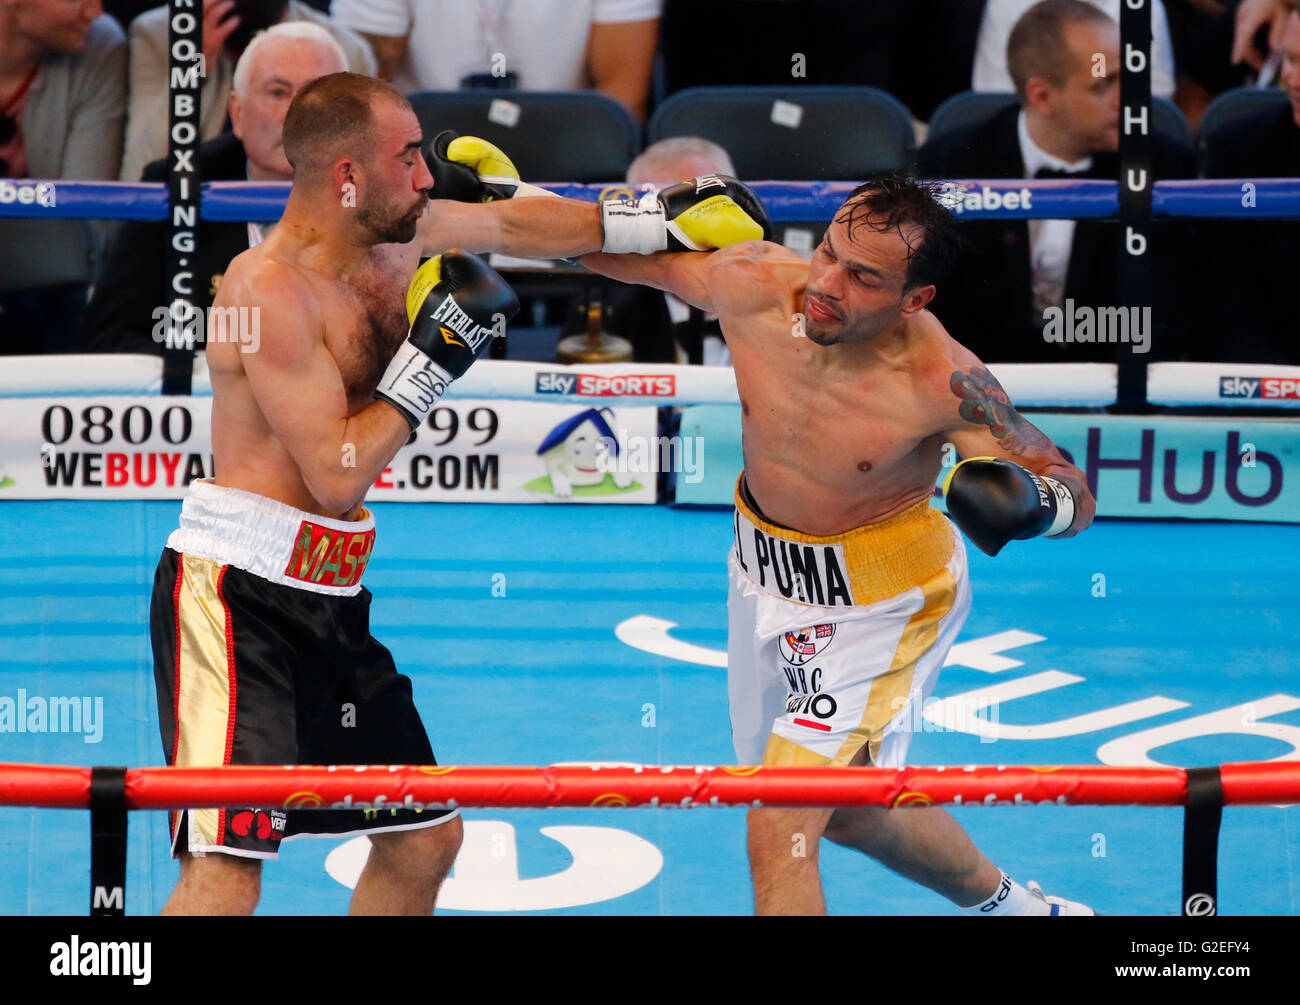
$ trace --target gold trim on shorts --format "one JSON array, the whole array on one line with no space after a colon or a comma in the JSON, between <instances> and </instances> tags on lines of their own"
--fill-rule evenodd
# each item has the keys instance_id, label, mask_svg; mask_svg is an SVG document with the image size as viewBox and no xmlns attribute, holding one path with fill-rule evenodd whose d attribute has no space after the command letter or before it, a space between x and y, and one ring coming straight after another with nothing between
<instances>
[{"instance_id":1,"label":"gold trim on shorts","mask_svg":"<svg viewBox=\"0 0 1300 1005\"><path fill-rule=\"evenodd\" d=\"M177 661L174 669L176 724L174 765L186 767L219 767L230 763L234 713L234 671L229 612L220 588L226 566L215 560L199 556L180 556L176 593ZM188 810L192 837L183 834L178 837L204 850L220 846L225 809L204 808Z\"/></svg>"},{"instance_id":2,"label":"gold trim on shorts","mask_svg":"<svg viewBox=\"0 0 1300 1005\"><path fill-rule=\"evenodd\" d=\"M746 503L741 490L743 471L736 484L734 529L738 562L752 581L771 594L793 602L828 607L866 606L893 597L925 582L943 570L954 554L956 542L951 524L944 515L932 507L928 497L891 518L834 536L813 536L775 525L762 518Z\"/></svg>"},{"instance_id":3,"label":"gold trim on shorts","mask_svg":"<svg viewBox=\"0 0 1300 1005\"><path fill-rule=\"evenodd\" d=\"M775 732L769 735L762 761L763 766L849 766L862 748L866 747L872 764L877 764L888 724L901 715L910 714L906 701L912 689L918 664L937 642L942 621L948 616L957 600L958 581L946 567L942 573L919 585L922 592L922 607L908 620L893 655L889 670L873 679L866 704L860 720L833 755L822 754Z\"/></svg>"}]
</instances>

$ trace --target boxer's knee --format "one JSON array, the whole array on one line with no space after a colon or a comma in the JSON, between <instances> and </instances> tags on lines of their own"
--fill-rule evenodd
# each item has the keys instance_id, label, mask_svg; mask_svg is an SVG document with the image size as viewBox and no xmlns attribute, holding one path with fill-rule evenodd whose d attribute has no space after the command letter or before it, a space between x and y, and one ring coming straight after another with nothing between
<instances>
[{"instance_id":1,"label":"boxer's knee","mask_svg":"<svg viewBox=\"0 0 1300 1005\"><path fill-rule=\"evenodd\" d=\"M824 831L824 837L837 844L867 852L875 848L883 825L890 810L883 807L872 806L843 808L834 811Z\"/></svg>"},{"instance_id":2,"label":"boxer's knee","mask_svg":"<svg viewBox=\"0 0 1300 1005\"><path fill-rule=\"evenodd\" d=\"M756 870L794 866L803 862L813 864L817 863L820 841L832 812L822 809L754 809L748 813L748 848L751 864Z\"/></svg>"},{"instance_id":3,"label":"boxer's knee","mask_svg":"<svg viewBox=\"0 0 1300 1005\"><path fill-rule=\"evenodd\" d=\"M450 871L463 841L463 825L461 817L457 816L439 825L412 830L373 834L369 836L371 847L369 863L387 872L414 878L441 881Z\"/></svg>"},{"instance_id":4,"label":"boxer's knee","mask_svg":"<svg viewBox=\"0 0 1300 1005\"><path fill-rule=\"evenodd\" d=\"M180 880L162 913L171 914L252 915L260 899L261 861L254 859L217 853L197 857L185 851L180 858Z\"/></svg>"}]
</instances>

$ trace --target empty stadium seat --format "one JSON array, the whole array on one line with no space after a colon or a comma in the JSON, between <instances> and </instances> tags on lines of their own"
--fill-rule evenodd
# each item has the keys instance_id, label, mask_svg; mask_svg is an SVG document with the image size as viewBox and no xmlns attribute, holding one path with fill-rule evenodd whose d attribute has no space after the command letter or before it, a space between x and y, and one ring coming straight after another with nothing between
<instances>
[{"instance_id":1,"label":"empty stadium seat","mask_svg":"<svg viewBox=\"0 0 1300 1005\"><path fill-rule=\"evenodd\" d=\"M419 92L408 96L427 139L448 128L464 135L477 135L498 145L508 154L524 178L532 182L581 182L622 181L629 164L638 152L640 128L629 112L618 102L595 91L552 92L490 91Z\"/></svg>"},{"instance_id":2,"label":"empty stadium seat","mask_svg":"<svg viewBox=\"0 0 1300 1005\"><path fill-rule=\"evenodd\" d=\"M720 144L730 153L740 177L753 180L857 180L876 172L910 167L915 149L912 118L900 101L876 87L703 87L686 89L671 96L655 111L648 128L651 143L670 136L701 136Z\"/></svg>"}]
</instances>

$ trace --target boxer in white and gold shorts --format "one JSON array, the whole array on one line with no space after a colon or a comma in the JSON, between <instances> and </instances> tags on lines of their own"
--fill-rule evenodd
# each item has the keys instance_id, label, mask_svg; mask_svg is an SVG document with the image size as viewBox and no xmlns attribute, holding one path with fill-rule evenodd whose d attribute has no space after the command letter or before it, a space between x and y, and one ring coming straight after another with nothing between
<instances>
[{"instance_id":1,"label":"boxer in white and gold shorts","mask_svg":"<svg viewBox=\"0 0 1300 1005\"><path fill-rule=\"evenodd\" d=\"M958 245L956 222L936 197L938 188L887 174L856 188L836 213L811 262L769 241L743 241L710 253L584 256L582 263L613 278L656 287L717 316L732 357L740 403L745 469L738 490L730 591L729 684L734 745L742 764L902 766L913 721L971 605L964 548L947 519L930 505L946 456L965 458L951 470L945 495L950 518L983 550L993 555L1014 538L1073 536L1090 525L1095 507L1086 477L1016 410L993 375L926 310ZM748 849L758 913L824 914L818 855L821 837L858 850L937 892L973 916L1093 914L1089 908L1016 883L985 857L951 815L938 807L757 808L748 815Z\"/></svg>"},{"instance_id":2,"label":"boxer in white and gold shorts","mask_svg":"<svg viewBox=\"0 0 1300 1005\"><path fill-rule=\"evenodd\" d=\"M733 742L739 764L789 765L849 765L864 747L872 765L903 767L916 718L971 607L965 547L947 519L925 499L892 518L836 536L818 537L799 533L763 519L747 496L742 475L736 491L735 545L730 554L728 677Z\"/></svg>"}]
</instances>

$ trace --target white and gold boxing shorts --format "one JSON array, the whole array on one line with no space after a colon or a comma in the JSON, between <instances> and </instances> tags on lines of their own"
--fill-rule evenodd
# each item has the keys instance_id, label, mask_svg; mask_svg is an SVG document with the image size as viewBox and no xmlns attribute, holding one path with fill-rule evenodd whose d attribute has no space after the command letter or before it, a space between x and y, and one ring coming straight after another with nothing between
<instances>
[{"instance_id":1,"label":"white and gold boxing shorts","mask_svg":"<svg viewBox=\"0 0 1300 1005\"><path fill-rule=\"evenodd\" d=\"M728 677L733 742L739 764L803 766L848 765L865 746L873 766L902 767L921 709L970 610L970 592L964 544L946 517L925 500L887 520L827 538L807 535L768 522L747 502L737 482L734 546L730 554Z\"/></svg>"}]
</instances>

